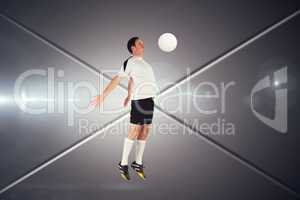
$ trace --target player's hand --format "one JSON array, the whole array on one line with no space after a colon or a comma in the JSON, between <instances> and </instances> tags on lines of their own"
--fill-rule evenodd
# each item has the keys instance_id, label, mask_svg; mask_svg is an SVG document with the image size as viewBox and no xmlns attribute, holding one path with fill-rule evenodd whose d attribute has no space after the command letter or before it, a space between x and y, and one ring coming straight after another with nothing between
<instances>
[{"instance_id":1,"label":"player's hand","mask_svg":"<svg viewBox=\"0 0 300 200\"><path fill-rule=\"evenodd\" d=\"M124 104L123 104L125 108L127 106L130 100L130 96L127 96L124 101Z\"/></svg>"},{"instance_id":2,"label":"player's hand","mask_svg":"<svg viewBox=\"0 0 300 200\"><path fill-rule=\"evenodd\" d=\"M96 107L97 106L103 103L104 99L105 98L101 95L99 95L94 97L91 99L91 100L89 105L92 106Z\"/></svg>"}]
</instances>

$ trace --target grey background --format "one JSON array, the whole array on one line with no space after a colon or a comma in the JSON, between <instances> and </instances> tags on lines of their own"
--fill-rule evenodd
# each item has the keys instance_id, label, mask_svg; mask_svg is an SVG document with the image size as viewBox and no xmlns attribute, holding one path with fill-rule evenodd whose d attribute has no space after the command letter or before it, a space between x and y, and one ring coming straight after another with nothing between
<instances>
[{"instance_id":1,"label":"grey background","mask_svg":"<svg viewBox=\"0 0 300 200\"><path fill-rule=\"evenodd\" d=\"M143 183L133 176L132 182L126 183L121 180L116 167L121 155L122 144L128 124L128 117L112 127L115 131L107 131L0 195L0 199L68 199L131 198L218 199L222 198L241 199L294 199L300 193L299 172L299 126L297 122L299 111L297 104L299 100L299 23L300 17L297 16L218 64L191 80L192 90L199 82L208 81L216 83L232 81L238 83L227 98L226 113L206 116L200 114L192 108L192 112L185 111L172 113L170 107L156 103L164 110L156 109L150 137L148 141L145 156L146 168L149 179ZM1 13L5 15L0 18L0 87L1 95L12 96L15 79L26 70L54 68L64 70L65 76L59 81L89 81L101 91L128 56L126 45L127 39L136 34L145 41L145 59L151 63L162 91L166 88L168 83L174 83L185 77L187 68L193 71L240 44L276 22L300 9L298 1L118 1L1 1ZM76 115L75 127L67 127L67 113L57 114L30 115L22 112L14 103L0 106L0 160L0 187L4 188L15 180L95 131L82 135L77 131L78 120L83 118L102 126L107 125L129 110L127 108L113 114L105 114L98 110L82 115ZM251 88L262 78L283 66L288 65L288 133L284 135L275 131L259 121L251 112L248 100ZM186 134L180 121L187 120L187 125L196 118L203 123L210 123L221 117L236 124L236 134L232 136L209 136L207 141L197 129ZM163 32L173 32L179 40L177 50L168 54L160 51L157 45L157 39ZM119 87L106 100L104 107L108 109L120 108L126 95L125 91ZM269 91L258 108L262 113L271 116L274 103L273 92ZM27 83L27 87L35 90L37 94L43 95L45 91L45 80L37 79ZM174 132L159 129L160 124L167 124L177 127ZM90 96L82 91L79 95L80 101L83 105L89 100ZM105 74L94 73L82 66L82 62ZM198 102L205 106L214 106L218 102ZM17 26L16 22L35 34L30 33ZM177 91L172 90L163 96L171 95ZM185 84L181 86L184 92L188 92ZM176 99L171 98L172 103L176 106ZM224 149L234 153L236 157L229 154Z\"/></svg>"}]
</instances>

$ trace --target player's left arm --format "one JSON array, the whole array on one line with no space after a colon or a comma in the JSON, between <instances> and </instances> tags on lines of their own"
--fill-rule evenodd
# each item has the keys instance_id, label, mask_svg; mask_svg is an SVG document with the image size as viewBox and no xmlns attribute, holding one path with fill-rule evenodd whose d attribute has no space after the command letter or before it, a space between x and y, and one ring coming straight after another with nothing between
<instances>
[{"instance_id":1,"label":"player's left arm","mask_svg":"<svg viewBox=\"0 0 300 200\"><path fill-rule=\"evenodd\" d=\"M124 104L122 105L127 106L129 101L130 101L132 93L133 81L133 80L130 76L128 83L128 94L124 101Z\"/></svg>"}]
</instances>

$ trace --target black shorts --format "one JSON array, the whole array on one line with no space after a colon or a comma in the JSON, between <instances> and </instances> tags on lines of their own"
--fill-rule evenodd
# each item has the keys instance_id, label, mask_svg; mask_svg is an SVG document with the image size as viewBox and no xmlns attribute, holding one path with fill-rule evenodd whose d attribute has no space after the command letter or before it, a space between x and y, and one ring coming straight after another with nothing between
<instances>
[{"instance_id":1,"label":"black shorts","mask_svg":"<svg viewBox=\"0 0 300 200\"><path fill-rule=\"evenodd\" d=\"M131 100L131 108L130 119L130 123L142 125L143 124L151 124L152 122L154 107L154 102L152 97L150 97L150 98L134 100Z\"/></svg>"}]
</instances>

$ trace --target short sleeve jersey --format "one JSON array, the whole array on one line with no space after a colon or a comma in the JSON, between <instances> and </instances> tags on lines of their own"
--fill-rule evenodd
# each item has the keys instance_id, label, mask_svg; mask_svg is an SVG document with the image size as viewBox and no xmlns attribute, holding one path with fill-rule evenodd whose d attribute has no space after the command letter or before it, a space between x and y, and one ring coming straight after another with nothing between
<instances>
[{"instance_id":1,"label":"short sleeve jersey","mask_svg":"<svg viewBox=\"0 0 300 200\"><path fill-rule=\"evenodd\" d=\"M133 82L133 89L132 93L133 93L132 99L135 100L147 98L151 97L155 97L157 95L158 89L152 66L148 63L141 57L132 56L126 60L125 61L118 74L119 77L123 77L132 78Z\"/></svg>"}]
</instances>

